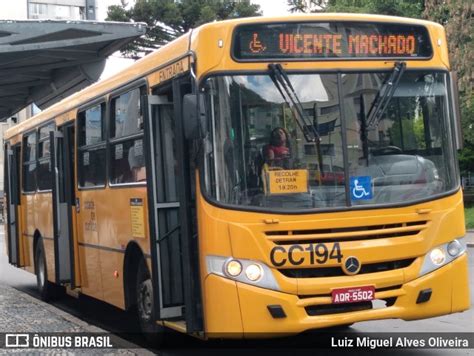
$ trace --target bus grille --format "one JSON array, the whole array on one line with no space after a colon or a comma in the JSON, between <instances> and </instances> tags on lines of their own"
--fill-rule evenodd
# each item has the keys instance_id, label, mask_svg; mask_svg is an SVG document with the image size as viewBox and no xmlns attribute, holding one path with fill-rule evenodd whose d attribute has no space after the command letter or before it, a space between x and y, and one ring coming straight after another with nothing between
<instances>
[{"instance_id":1,"label":"bus grille","mask_svg":"<svg viewBox=\"0 0 474 356\"><path fill-rule=\"evenodd\" d=\"M278 230L265 232L267 239L278 245L329 242L357 241L373 239L402 237L407 236L416 235L428 227L429 221L424 220L420 221L416 221L379 225L360 226L352 227L346 227L323 229L297 230Z\"/></svg>"},{"instance_id":2,"label":"bus grille","mask_svg":"<svg viewBox=\"0 0 474 356\"><path fill-rule=\"evenodd\" d=\"M396 297L395 297L378 300L373 301L354 303L331 304L308 306L304 308L308 316L316 316L332 314L336 314L350 312L365 310L374 309L374 303L377 301L383 302L383 308L389 307L395 304L397 299ZM376 308L380 310L380 307Z\"/></svg>"},{"instance_id":3,"label":"bus grille","mask_svg":"<svg viewBox=\"0 0 474 356\"><path fill-rule=\"evenodd\" d=\"M357 311L372 309L372 303L370 302L351 303L335 304L331 304L305 307L306 312L308 316L315 316L333 314L343 313Z\"/></svg>"},{"instance_id":4,"label":"bus grille","mask_svg":"<svg viewBox=\"0 0 474 356\"><path fill-rule=\"evenodd\" d=\"M347 275L343 271L341 267L320 267L316 268L285 269L279 269L278 271L287 277L294 278L309 278L328 277L343 276ZM359 273L357 274L365 274L372 273L395 270L410 266L415 260L417 258L410 258L401 260L380 262L380 263L363 264Z\"/></svg>"}]
</instances>

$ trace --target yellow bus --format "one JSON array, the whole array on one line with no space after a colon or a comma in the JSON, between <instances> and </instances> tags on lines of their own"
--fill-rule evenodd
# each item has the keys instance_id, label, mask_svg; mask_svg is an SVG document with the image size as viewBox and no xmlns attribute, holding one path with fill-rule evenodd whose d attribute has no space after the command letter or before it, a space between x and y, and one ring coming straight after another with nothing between
<instances>
[{"instance_id":1,"label":"yellow bus","mask_svg":"<svg viewBox=\"0 0 474 356\"><path fill-rule=\"evenodd\" d=\"M204 338L261 336L275 333L294 334L309 330L370 320L396 318L411 320L464 311L470 306L463 206L456 155L461 138L454 73L450 71L445 33L441 25L426 21L386 16L343 14L317 14L275 18L249 18L206 24L173 41L113 77L90 86L5 132L8 254L10 263L36 274L41 297L48 300L57 285L63 285L72 294L85 294L126 310L136 310L143 332L160 332L168 328Z\"/></svg>"}]
</instances>

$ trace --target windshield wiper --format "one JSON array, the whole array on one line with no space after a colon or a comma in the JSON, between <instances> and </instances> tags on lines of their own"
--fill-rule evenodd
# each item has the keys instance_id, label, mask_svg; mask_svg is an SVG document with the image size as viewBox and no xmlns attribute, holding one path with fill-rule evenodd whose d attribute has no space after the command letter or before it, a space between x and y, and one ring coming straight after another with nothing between
<instances>
[{"instance_id":1,"label":"windshield wiper","mask_svg":"<svg viewBox=\"0 0 474 356\"><path fill-rule=\"evenodd\" d=\"M303 134L307 142L315 143L317 150L319 168L322 176L324 177L322 157L320 146L321 138L317 129L307 116L299 99L289 79L287 74L279 63L275 64L269 64L268 67L270 71L270 77L288 106L292 106L295 110L291 110L294 119Z\"/></svg>"},{"instance_id":2,"label":"windshield wiper","mask_svg":"<svg viewBox=\"0 0 474 356\"><path fill-rule=\"evenodd\" d=\"M301 103L286 73L282 67L278 62L277 64L269 64L269 68L271 73L270 76L286 103L294 107L297 115L294 115L295 120L302 132L307 142L315 142L320 141L320 137L318 131L307 117L304 111Z\"/></svg>"},{"instance_id":3,"label":"windshield wiper","mask_svg":"<svg viewBox=\"0 0 474 356\"><path fill-rule=\"evenodd\" d=\"M375 99L370 108L367 117L367 122L366 129L373 128L381 119L386 110L390 101L393 96L401 78L406 68L406 62L396 62L394 67L389 77L378 92Z\"/></svg>"}]
</instances>

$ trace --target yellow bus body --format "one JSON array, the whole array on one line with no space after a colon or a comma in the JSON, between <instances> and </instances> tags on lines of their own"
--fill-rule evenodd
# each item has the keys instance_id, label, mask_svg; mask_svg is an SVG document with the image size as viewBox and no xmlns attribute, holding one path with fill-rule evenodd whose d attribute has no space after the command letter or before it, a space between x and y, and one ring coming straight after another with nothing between
<instances>
[{"instance_id":1,"label":"yellow bus body","mask_svg":"<svg viewBox=\"0 0 474 356\"><path fill-rule=\"evenodd\" d=\"M446 197L414 205L366 210L297 214L275 214L239 211L212 205L197 188L196 197L204 334L210 337L241 337L274 333L291 334L308 330L368 320L397 318L408 320L432 317L466 310L470 306L466 254L441 268L419 277L423 257L434 247L465 235L464 214L461 190ZM268 63L237 62L230 57L233 29L238 25L248 23L324 20L331 21L344 20L420 24L427 27L433 46L433 57L426 60L406 60L407 67L450 71L445 33L442 26L428 21L374 15L318 14L271 18L249 18L207 24L159 49L113 77L93 85L51 107L32 118L13 127L6 132L5 139L11 145L20 143L24 134L53 118L57 126L74 121L79 107L96 98L107 99L111 91L139 78L145 78L150 89L169 79L160 70L185 57L185 72L194 64L198 81L214 72L267 71ZM80 292L124 309L124 252L131 240L136 242L150 263L150 227L146 221L144 239L131 239L130 198L143 198L145 213L148 209L146 186L79 190L76 183L76 195L83 201L93 201L98 230L91 232L80 229L90 217L83 207L79 215L73 210L74 240L78 247L75 257L75 275ZM315 226L319 229L346 228L345 238L355 237L354 241L342 241L341 247L347 255L357 255L363 264L392 260L413 258L414 262L406 268L376 273L324 278L291 278L275 273L281 291L268 290L207 273L206 257L212 255L257 260L270 266L269 253L276 237L270 231L288 231L284 243L303 240L306 236L292 235L294 230L309 230ZM43 237L49 280L54 282L54 254L51 192L22 194L19 218L20 234L20 260L25 269L34 273L34 238L38 233ZM394 304L385 308L309 317L304 307L330 304L332 288L374 285L376 299L397 298ZM392 69L394 60L344 61L319 60L317 70L347 70ZM397 225L390 232L399 234L398 238L355 239L362 236L358 227L381 225L380 231L370 231L374 235L383 233L383 225ZM315 69L315 61L283 61L284 69ZM287 318L274 319L267 310L267 305L281 305ZM416 304L419 290L432 289L432 299L426 304ZM164 322L168 326L185 332L180 323ZM325 239L337 239L342 234L328 233ZM417 230L417 234L404 236L403 232ZM292 267L286 264L282 268Z\"/></svg>"}]
</instances>

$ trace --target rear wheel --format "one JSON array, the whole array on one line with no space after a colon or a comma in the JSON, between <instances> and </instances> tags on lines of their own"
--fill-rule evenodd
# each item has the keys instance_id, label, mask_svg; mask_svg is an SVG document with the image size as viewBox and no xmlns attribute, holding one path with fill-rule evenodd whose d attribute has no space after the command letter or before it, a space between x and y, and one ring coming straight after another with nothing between
<instances>
[{"instance_id":1,"label":"rear wheel","mask_svg":"<svg viewBox=\"0 0 474 356\"><path fill-rule=\"evenodd\" d=\"M141 331L148 342L155 346L159 346L163 344L164 336L164 327L157 324L154 320L154 302L153 304L154 293L150 276L148 269L144 260L139 263L137 274L136 295L137 315Z\"/></svg>"},{"instance_id":2,"label":"rear wheel","mask_svg":"<svg viewBox=\"0 0 474 356\"><path fill-rule=\"evenodd\" d=\"M47 272L45 255L42 240L39 240L36 248L35 255L35 266L37 283L37 287L40 297L44 301L49 301L53 296L53 286L48 280Z\"/></svg>"}]
</instances>

